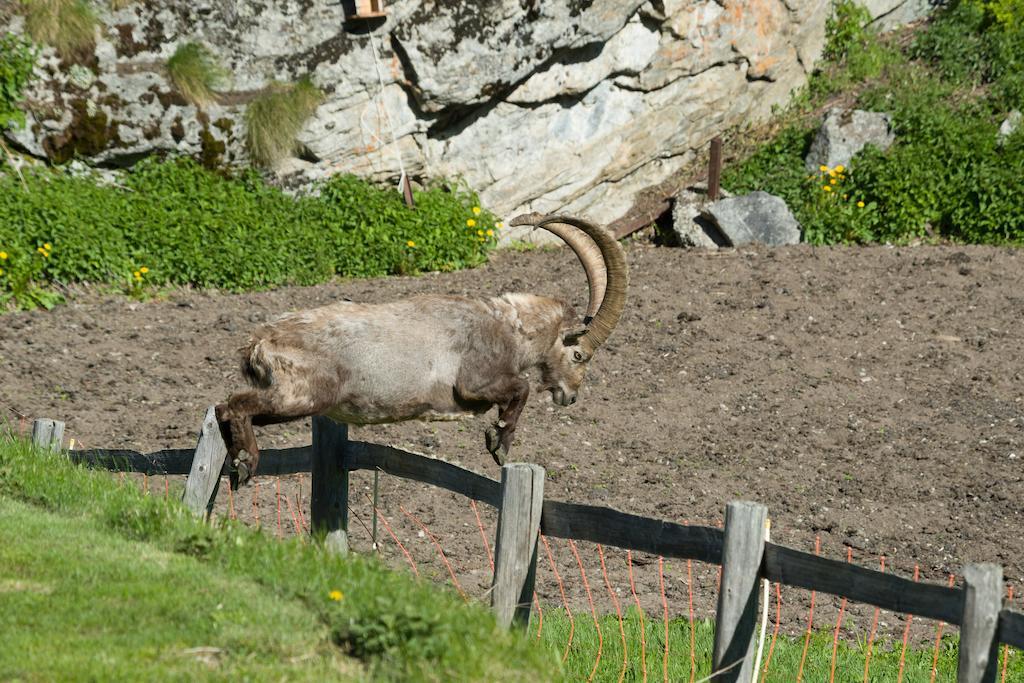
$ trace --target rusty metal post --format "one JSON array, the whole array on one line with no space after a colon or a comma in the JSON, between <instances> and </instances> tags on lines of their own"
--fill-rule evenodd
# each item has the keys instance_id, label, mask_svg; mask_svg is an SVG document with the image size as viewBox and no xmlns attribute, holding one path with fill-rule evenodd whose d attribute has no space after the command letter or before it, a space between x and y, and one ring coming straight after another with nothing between
<instances>
[{"instance_id":1,"label":"rusty metal post","mask_svg":"<svg viewBox=\"0 0 1024 683\"><path fill-rule=\"evenodd\" d=\"M708 176L708 191L707 196L711 201L715 201L719 198L720 190L720 182L722 167L722 142L721 138L717 136L711 140L710 149L710 156Z\"/></svg>"},{"instance_id":2,"label":"rusty metal post","mask_svg":"<svg viewBox=\"0 0 1024 683\"><path fill-rule=\"evenodd\" d=\"M415 208L415 204L410 181L408 175L403 174L401 180L403 196L406 204L408 208Z\"/></svg>"}]
</instances>

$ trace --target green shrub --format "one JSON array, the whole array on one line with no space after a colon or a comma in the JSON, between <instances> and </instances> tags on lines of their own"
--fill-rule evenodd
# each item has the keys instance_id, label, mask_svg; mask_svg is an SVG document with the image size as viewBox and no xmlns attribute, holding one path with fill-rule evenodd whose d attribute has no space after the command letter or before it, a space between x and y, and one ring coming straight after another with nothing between
<instances>
[{"instance_id":1,"label":"green shrub","mask_svg":"<svg viewBox=\"0 0 1024 683\"><path fill-rule=\"evenodd\" d=\"M244 118L247 131L246 141L250 157L256 165L270 167L298 151L300 147L296 139L306 121L323 99L323 93L308 79L303 79L294 84L272 83L255 99L247 107Z\"/></svg>"},{"instance_id":2,"label":"green shrub","mask_svg":"<svg viewBox=\"0 0 1024 683\"><path fill-rule=\"evenodd\" d=\"M919 36L911 48L910 55L927 63L946 80L962 87L986 87L991 91L988 98L994 107L1004 109L1024 107L1024 20L1000 21L996 19L989 3L967 1L955 3L938 15L928 30ZM1024 9L1024 2L1016 0L1016 5Z\"/></svg>"},{"instance_id":3,"label":"green shrub","mask_svg":"<svg viewBox=\"0 0 1024 683\"><path fill-rule=\"evenodd\" d=\"M1003 27L1011 29L1020 26L1024 19L1024 0L970 0L970 4L980 7L989 19Z\"/></svg>"},{"instance_id":4,"label":"green shrub","mask_svg":"<svg viewBox=\"0 0 1024 683\"><path fill-rule=\"evenodd\" d=\"M30 79L36 56L36 49L27 39L11 34L0 35L0 132L12 126L22 126L25 122L24 114L17 105L23 100L23 91Z\"/></svg>"},{"instance_id":5,"label":"green shrub","mask_svg":"<svg viewBox=\"0 0 1024 683\"><path fill-rule=\"evenodd\" d=\"M827 62L811 77L807 90L809 98L817 101L861 83L882 77L887 69L899 61L899 52L871 24L871 15L865 7L850 0L839 0L833 4L833 13L826 22L826 42L823 55Z\"/></svg>"},{"instance_id":6,"label":"green shrub","mask_svg":"<svg viewBox=\"0 0 1024 683\"><path fill-rule=\"evenodd\" d=\"M63 60L84 62L94 52L97 21L95 13L87 0L22 0L27 32L36 43L45 43L54 47Z\"/></svg>"},{"instance_id":7,"label":"green shrub","mask_svg":"<svg viewBox=\"0 0 1024 683\"><path fill-rule=\"evenodd\" d=\"M867 8L850 0L839 0L833 4L833 12L825 22L826 42L823 54L825 59L838 62L868 45L876 39L876 32L870 28L871 16Z\"/></svg>"},{"instance_id":8,"label":"green shrub","mask_svg":"<svg viewBox=\"0 0 1024 683\"><path fill-rule=\"evenodd\" d=\"M167 63L167 72L173 84L180 94L198 107L202 108L216 101L215 91L226 76L226 71L219 66L213 54L207 48L197 43L189 42L179 45Z\"/></svg>"},{"instance_id":9,"label":"green shrub","mask_svg":"<svg viewBox=\"0 0 1024 683\"><path fill-rule=\"evenodd\" d=\"M994 20L980 2L969 1L954 4L940 13L903 53L891 52L878 79L864 79L857 71L857 53L863 53L863 15L840 3L830 33L829 55L842 61L827 63L821 69L830 81L810 98L819 104L837 83L848 89L854 83L857 108L891 113L897 142L884 153L869 146L838 173L833 168L807 175L802 162L815 125L800 117L751 156L723 174L723 185L736 193L761 189L785 198L801 225L805 242L817 243L905 242L920 238L945 238L958 241L991 243L1024 242L1024 200L1019 176L1024 164L1024 131L1016 133L1002 144L997 141L997 127L1010 109L1024 107L1024 28ZM808 102L800 100L801 111L807 111Z\"/></svg>"},{"instance_id":10,"label":"green shrub","mask_svg":"<svg viewBox=\"0 0 1024 683\"><path fill-rule=\"evenodd\" d=\"M10 174L0 174L0 248L12 258L32 255L44 243L52 244L52 255L38 261L25 287L32 288L54 281L115 284L135 296L144 296L145 288L185 284L239 291L289 284L307 285L325 281L334 276L360 277L459 269L481 264L495 243L495 216L479 207L477 195L458 185L440 186L416 192L417 209L408 209L397 191L379 188L352 176L335 176L320 186L319 196L293 197L266 185L253 170L228 179L184 158L165 162L147 161L139 164L124 178L124 189L96 184L93 180L40 169L26 175L27 190ZM12 293L11 281L0 279L0 292ZM31 306L31 302L20 296L18 305Z\"/></svg>"}]
</instances>

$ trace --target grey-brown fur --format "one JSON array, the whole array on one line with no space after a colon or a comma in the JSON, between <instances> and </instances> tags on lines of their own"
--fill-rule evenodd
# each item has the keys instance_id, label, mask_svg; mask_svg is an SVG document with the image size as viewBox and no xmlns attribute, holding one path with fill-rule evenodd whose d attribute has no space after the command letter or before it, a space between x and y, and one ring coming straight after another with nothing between
<instances>
[{"instance_id":1,"label":"grey-brown fur","mask_svg":"<svg viewBox=\"0 0 1024 683\"><path fill-rule=\"evenodd\" d=\"M232 486L244 483L256 472L259 455L252 427L322 414L349 424L387 423L415 419L449 419L498 407L498 419L486 434L486 446L499 464L508 452L529 393L526 372L540 377L540 390L550 390L556 403L567 405L574 403L594 346L581 343L572 309L561 300L529 294L509 294L487 299L425 295L399 302L373 305L343 302L287 315L256 330L241 352L241 371L253 388L233 395L216 408L233 470Z\"/></svg>"}]
</instances>

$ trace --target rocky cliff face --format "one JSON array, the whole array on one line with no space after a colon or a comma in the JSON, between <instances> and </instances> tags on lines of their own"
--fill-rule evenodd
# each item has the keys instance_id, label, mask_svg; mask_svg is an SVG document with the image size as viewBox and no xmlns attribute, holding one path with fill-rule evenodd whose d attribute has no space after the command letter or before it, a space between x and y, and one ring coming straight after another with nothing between
<instances>
[{"instance_id":1,"label":"rocky cliff face","mask_svg":"<svg viewBox=\"0 0 1024 683\"><path fill-rule=\"evenodd\" d=\"M606 223L628 211L639 191L676 173L717 131L763 117L803 82L822 49L830 0L566 0L560 3L537 0L395 0L384 23L345 23L350 0L167 0L130 3L115 12L103 6L94 60L84 65L64 65L50 48L43 53L28 100L29 126L8 136L26 151L58 161L77 155L105 164L126 164L155 151L179 151L229 163L245 163L243 111L247 102L272 81L293 81L307 74L327 95L299 137L308 151L279 170L308 180L342 171L393 180L403 167L412 177L460 176L481 193L485 203L503 215L526 209L578 213ZM164 68L177 46L190 40L207 45L231 74L219 103L200 111L176 93ZM875 16L906 19L927 9L926 0L872 0ZM9 29L21 32L21 18L14 17Z\"/></svg>"}]
</instances>

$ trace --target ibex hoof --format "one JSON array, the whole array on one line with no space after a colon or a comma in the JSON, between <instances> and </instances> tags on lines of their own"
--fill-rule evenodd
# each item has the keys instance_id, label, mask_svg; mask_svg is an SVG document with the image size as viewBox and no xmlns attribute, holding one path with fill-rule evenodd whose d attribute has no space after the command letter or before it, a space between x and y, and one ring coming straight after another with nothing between
<instances>
[{"instance_id":1,"label":"ibex hoof","mask_svg":"<svg viewBox=\"0 0 1024 683\"><path fill-rule=\"evenodd\" d=\"M508 455L509 450L507 445L503 441L497 427L493 426L485 430L485 436L487 449L491 454L497 465L503 466Z\"/></svg>"}]
</instances>

